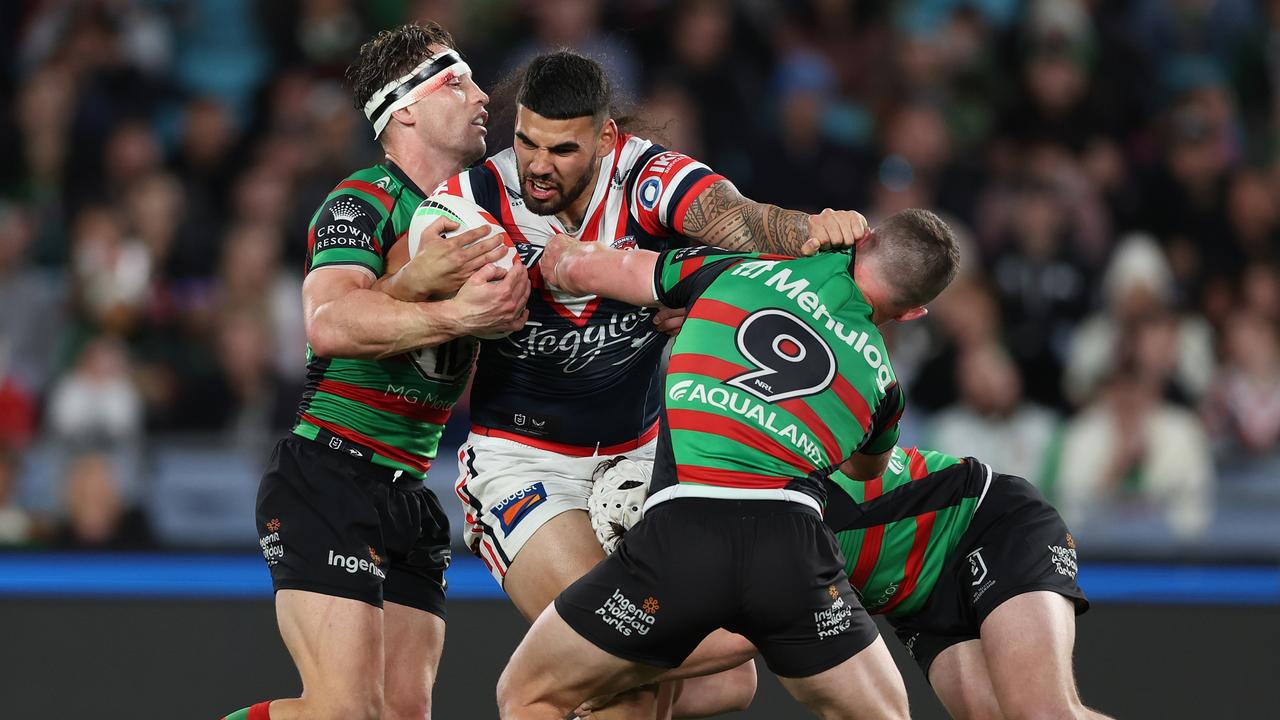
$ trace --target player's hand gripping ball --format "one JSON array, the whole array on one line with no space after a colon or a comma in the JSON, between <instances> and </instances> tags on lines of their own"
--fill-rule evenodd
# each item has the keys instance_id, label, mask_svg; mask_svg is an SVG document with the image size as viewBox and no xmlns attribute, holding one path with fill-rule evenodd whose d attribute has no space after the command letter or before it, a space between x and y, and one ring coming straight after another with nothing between
<instances>
[{"instance_id":1,"label":"player's hand gripping ball","mask_svg":"<svg viewBox=\"0 0 1280 720\"><path fill-rule=\"evenodd\" d=\"M417 256L420 249L419 245L425 229L442 217L458 225L455 229L442 233L442 237L451 238L476 227L489 227L489 233L463 247L469 247L498 233L502 235L507 251L505 255L491 264L503 270L510 270L515 262L517 252L509 236L493 216L470 200L453 195L437 194L426 199L418 207L413 215L407 237L409 258ZM479 335L486 339L499 339L507 334L503 333L494 335Z\"/></svg>"},{"instance_id":2,"label":"player's hand gripping ball","mask_svg":"<svg viewBox=\"0 0 1280 720\"><path fill-rule=\"evenodd\" d=\"M599 463L593 474L593 486L588 501L588 509L593 529L606 554L613 554L626 532L640 520L644 502L647 497L652 471L652 462L637 462L623 456L618 456Z\"/></svg>"}]
</instances>

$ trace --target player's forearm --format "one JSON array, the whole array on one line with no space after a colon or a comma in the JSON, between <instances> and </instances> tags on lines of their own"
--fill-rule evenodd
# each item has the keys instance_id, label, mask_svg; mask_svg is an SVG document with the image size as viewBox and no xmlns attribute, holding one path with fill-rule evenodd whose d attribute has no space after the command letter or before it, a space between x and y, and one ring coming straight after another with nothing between
<instances>
[{"instance_id":1,"label":"player's forearm","mask_svg":"<svg viewBox=\"0 0 1280 720\"><path fill-rule=\"evenodd\" d=\"M325 357L364 359L380 359L422 347L438 345L467 333L453 317L450 301L418 303L398 301L384 292L370 289L358 289L318 306L307 321L308 340L316 354Z\"/></svg>"},{"instance_id":2,"label":"player's forearm","mask_svg":"<svg viewBox=\"0 0 1280 720\"><path fill-rule=\"evenodd\" d=\"M404 302L414 302L422 297L421 288L411 288L406 279L406 275L401 267L400 271L378 278L371 289L382 292L397 300Z\"/></svg>"},{"instance_id":3,"label":"player's forearm","mask_svg":"<svg viewBox=\"0 0 1280 720\"><path fill-rule=\"evenodd\" d=\"M810 216L806 213L757 202L744 198L728 180L722 180L713 184L698 195L688 208L683 219L683 234L705 244L736 251L757 252L796 256L801 255L801 247L810 236Z\"/></svg>"},{"instance_id":4,"label":"player's forearm","mask_svg":"<svg viewBox=\"0 0 1280 720\"><path fill-rule=\"evenodd\" d=\"M594 243L583 243L564 254L555 267L555 284L566 292L577 295L597 295L639 306L656 306L658 303L654 296L653 278L658 254L652 251L638 250L623 251Z\"/></svg>"}]
</instances>

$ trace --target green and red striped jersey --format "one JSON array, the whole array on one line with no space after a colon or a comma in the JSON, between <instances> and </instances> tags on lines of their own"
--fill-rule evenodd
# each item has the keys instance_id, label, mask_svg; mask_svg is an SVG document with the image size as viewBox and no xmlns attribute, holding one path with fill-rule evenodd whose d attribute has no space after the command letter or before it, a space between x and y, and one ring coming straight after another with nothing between
<instances>
[{"instance_id":1,"label":"green and red striped jersey","mask_svg":"<svg viewBox=\"0 0 1280 720\"><path fill-rule=\"evenodd\" d=\"M293 432L308 439L320 440L336 450L422 478L436 455L443 427L464 388L476 358L476 339L468 337L382 360L322 358L307 347L307 383ZM376 277L384 273L386 252L408 229L414 212L425 196L395 165L387 163L358 171L335 187L310 221L306 273L337 266L362 268Z\"/></svg>"},{"instance_id":2,"label":"green and red striped jersey","mask_svg":"<svg viewBox=\"0 0 1280 720\"><path fill-rule=\"evenodd\" d=\"M972 458L962 459L934 451L895 447L884 475L868 482L858 482L839 472L831 474L827 516L846 560L846 571L866 610L898 617L914 614L924 606L943 568L969 526L991 476L988 467Z\"/></svg>"},{"instance_id":3,"label":"green and red striped jersey","mask_svg":"<svg viewBox=\"0 0 1280 720\"><path fill-rule=\"evenodd\" d=\"M760 490L799 490L821 504L824 494L823 480L830 469L855 452L884 453L896 443L903 400L880 333L872 321L872 309L852 279L852 251L823 253L809 258L787 258L696 247L661 253L655 272L655 296L663 305L690 309L673 347L665 381L664 415L652 486L655 503L671 495L656 495L665 487L697 485L721 488L716 492L686 488L684 494L700 492L718 497L760 497Z\"/></svg>"}]
</instances>

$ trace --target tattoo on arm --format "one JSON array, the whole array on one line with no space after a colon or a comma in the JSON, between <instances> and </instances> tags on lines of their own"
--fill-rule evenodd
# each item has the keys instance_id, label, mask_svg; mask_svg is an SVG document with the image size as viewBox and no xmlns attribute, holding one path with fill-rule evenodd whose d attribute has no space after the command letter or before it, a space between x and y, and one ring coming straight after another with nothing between
<instances>
[{"instance_id":1,"label":"tattoo on arm","mask_svg":"<svg viewBox=\"0 0 1280 720\"><path fill-rule=\"evenodd\" d=\"M721 179L702 191L689 206L684 217L684 234L705 244L735 251L762 252L798 256L802 244L809 238L809 214L756 202L741 196L729 181Z\"/></svg>"}]
</instances>

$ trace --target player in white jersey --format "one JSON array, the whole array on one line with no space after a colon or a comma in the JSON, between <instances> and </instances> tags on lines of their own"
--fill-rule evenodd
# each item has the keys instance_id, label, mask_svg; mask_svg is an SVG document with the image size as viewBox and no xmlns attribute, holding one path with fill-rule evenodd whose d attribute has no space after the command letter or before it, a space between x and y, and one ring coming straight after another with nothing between
<instances>
[{"instance_id":1,"label":"player in white jersey","mask_svg":"<svg viewBox=\"0 0 1280 720\"><path fill-rule=\"evenodd\" d=\"M828 247L853 245L866 231L866 220L857 212L827 210L815 216L742 198L732 183L697 160L625 132L611 115L610 81L597 63L567 50L536 57L526 69L518 94L514 146L436 189L473 200L502 223L530 272L529 317L523 329L505 338L483 343L471 396L472 432L460 452L460 478L456 490L466 512L464 536L522 613L531 621L566 587L605 557L585 511L595 469L601 461L622 453L643 460L652 459L660 404L657 369L666 338L654 325L655 311L593 296L574 297L544 285L537 262L548 240L558 233L615 247L660 250L693 242L791 256Z\"/></svg>"}]
</instances>

